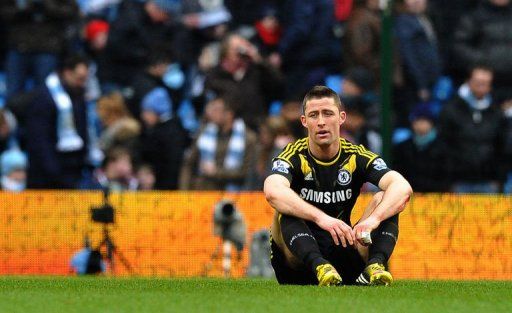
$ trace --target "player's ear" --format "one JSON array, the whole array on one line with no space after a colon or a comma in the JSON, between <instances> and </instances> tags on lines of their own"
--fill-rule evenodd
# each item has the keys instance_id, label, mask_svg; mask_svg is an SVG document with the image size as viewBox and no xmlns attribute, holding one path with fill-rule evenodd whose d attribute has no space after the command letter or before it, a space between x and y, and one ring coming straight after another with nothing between
<instances>
[{"instance_id":1,"label":"player's ear","mask_svg":"<svg viewBox=\"0 0 512 313\"><path fill-rule=\"evenodd\" d=\"M345 121L347 116L346 117L346 113L345 111L341 111L340 114L339 123L340 127Z\"/></svg>"},{"instance_id":2,"label":"player's ear","mask_svg":"<svg viewBox=\"0 0 512 313\"><path fill-rule=\"evenodd\" d=\"M306 118L305 115L301 115L301 122L303 126L307 128Z\"/></svg>"}]
</instances>

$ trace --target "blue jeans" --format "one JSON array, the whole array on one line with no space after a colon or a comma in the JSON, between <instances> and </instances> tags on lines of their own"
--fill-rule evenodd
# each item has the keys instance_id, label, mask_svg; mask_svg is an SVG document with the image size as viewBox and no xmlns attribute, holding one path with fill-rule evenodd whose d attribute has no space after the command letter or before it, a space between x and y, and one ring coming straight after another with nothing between
<instances>
[{"instance_id":1,"label":"blue jeans","mask_svg":"<svg viewBox=\"0 0 512 313\"><path fill-rule=\"evenodd\" d=\"M25 91L28 78L33 76L34 82L34 87L43 85L46 78L50 73L56 69L58 58L56 54L50 53L22 53L12 49L8 51L6 59L6 64L7 98L8 98L20 92Z\"/></svg>"}]
</instances>

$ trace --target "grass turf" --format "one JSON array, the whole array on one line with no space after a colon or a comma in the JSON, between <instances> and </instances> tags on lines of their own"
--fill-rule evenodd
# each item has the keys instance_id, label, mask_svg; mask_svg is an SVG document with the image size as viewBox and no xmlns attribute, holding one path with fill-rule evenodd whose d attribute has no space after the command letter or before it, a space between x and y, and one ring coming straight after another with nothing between
<instances>
[{"instance_id":1,"label":"grass turf","mask_svg":"<svg viewBox=\"0 0 512 313\"><path fill-rule=\"evenodd\" d=\"M463 282L455 281L398 281L391 287L359 287L321 288L313 286L279 286L274 280L244 279L239 280L205 279L110 278L102 277L0 277L0 312L191 312L277 312L281 313L292 312L376 312L380 313L397 312L512 312L512 282L480 281Z\"/></svg>"}]
</instances>

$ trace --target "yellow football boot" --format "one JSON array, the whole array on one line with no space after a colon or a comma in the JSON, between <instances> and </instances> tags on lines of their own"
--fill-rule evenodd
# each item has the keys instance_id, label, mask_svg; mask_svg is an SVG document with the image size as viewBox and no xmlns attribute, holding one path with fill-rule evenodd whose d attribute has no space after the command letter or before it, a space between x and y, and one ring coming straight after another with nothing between
<instances>
[{"instance_id":1,"label":"yellow football boot","mask_svg":"<svg viewBox=\"0 0 512 313\"><path fill-rule=\"evenodd\" d=\"M341 285L342 281L342 279L338 272L336 270L332 265L327 263L328 264L323 264L316 267L316 274L319 282L318 286L337 286Z\"/></svg>"},{"instance_id":2,"label":"yellow football boot","mask_svg":"<svg viewBox=\"0 0 512 313\"><path fill-rule=\"evenodd\" d=\"M378 285L389 286L393 282L393 278L390 272L386 271L384 265L377 263L372 264L368 265L358 278L356 282L361 285Z\"/></svg>"}]
</instances>

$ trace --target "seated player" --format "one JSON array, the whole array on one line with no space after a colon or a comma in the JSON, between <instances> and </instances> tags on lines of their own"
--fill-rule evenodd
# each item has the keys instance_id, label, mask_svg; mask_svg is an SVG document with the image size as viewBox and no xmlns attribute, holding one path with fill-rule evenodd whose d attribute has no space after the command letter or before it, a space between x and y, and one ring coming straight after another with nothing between
<instances>
[{"instance_id":1,"label":"seated player","mask_svg":"<svg viewBox=\"0 0 512 313\"><path fill-rule=\"evenodd\" d=\"M267 200L276 211L272 227L272 264L279 284L317 285L326 286L348 284L377 285L388 285L394 280L386 267L398 237L398 215L404 208L412 193L410 185L398 172L390 170L381 158L360 145L354 145L340 137L340 128L346 118L340 98L333 90L323 86L316 86L304 97L301 121L308 131L308 136L288 145L273 161L272 172L265 181L264 190ZM357 223L353 227L350 220L351 212L365 182L373 183L381 189L374 197Z\"/></svg>"}]
</instances>

